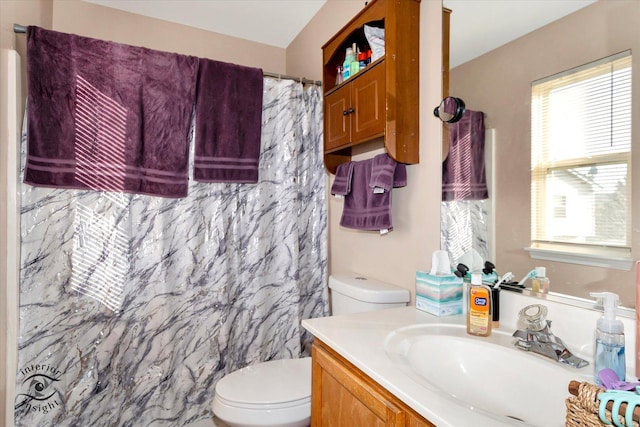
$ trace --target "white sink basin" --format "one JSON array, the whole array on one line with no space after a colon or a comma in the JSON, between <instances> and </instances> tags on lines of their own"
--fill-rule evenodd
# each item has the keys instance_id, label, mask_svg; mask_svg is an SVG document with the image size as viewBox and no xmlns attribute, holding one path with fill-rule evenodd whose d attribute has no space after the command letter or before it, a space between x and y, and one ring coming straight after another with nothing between
<instances>
[{"instance_id":1,"label":"white sink basin","mask_svg":"<svg viewBox=\"0 0 640 427\"><path fill-rule=\"evenodd\" d=\"M449 398L467 409L506 424L540 426L564 426L566 410L564 401L568 395L568 385L571 380L592 381L592 366L576 369L535 354L514 348L511 333L495 330L488 338L469 336L464 325L432 325L424 324L401 328L388 335L385 342L386 353L404 373L411 376L421 385L439 393L443 397Z\"/></svg>"}]
</instances>

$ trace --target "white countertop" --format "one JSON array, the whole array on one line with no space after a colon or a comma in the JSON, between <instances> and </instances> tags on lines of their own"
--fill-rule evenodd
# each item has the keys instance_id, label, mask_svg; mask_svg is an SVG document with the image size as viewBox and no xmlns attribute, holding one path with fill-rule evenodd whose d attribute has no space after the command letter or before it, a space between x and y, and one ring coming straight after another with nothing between
<instances>
[{"instance_id":1,"label":"white countertop","mask_svg":"<svg viewBox=\"0 0 640 427\"><path fill-rule=\"evenodd\" d=\"M487 418L480 420L470 411L462 411L460 406L427 389L402 372L386 355L384 345L386 335L401 327L422 323L453 323L464 324L465 320L464 316L437 317L415 309L415 307L398 308L354 314L303 320L303 327L365 373L374 380L432 423L440 427L482 426L493 427L497 425L495 419Z\"/></svg>"},{"instance_id":2,"label":"white countertop","mask_svg":"<svg viewBox=\"0 0 640 427\"><path fill-rule=\"evenodd\" d=\"M387 335L398 328L419 324L436 324L440 323L466 325L466 319L463 315L438 317L418 310L412 306L378 311L303 320L303 327L369 376L422 416L439 427L482 426L493 427L501 425L524 425L523 423L506 419L499 420L469 408L425 387L410 375L405 373L387 356L384 346ZM550 309L548 319L553 321L552 329L576 355L591 357L589 349L592 344L595 322L601 313L552 301L545 301L510 292L502 292L500 330L510 334L515 330L517 323L517 312L527 304L542 303ZM632 322L625 320L626 324L628 353L634 353L635 333ZM581 331L575 332L576 321L585 326ZM627 361L627 372L633 372L633 368ZM573 329L572 336L567 336L567 328ZM565 328L553 328L565 322ZM559 420L559 425L563 425L564 420ZM522 404L532 404L532 400Z\"/></svg>"}]
</instances>

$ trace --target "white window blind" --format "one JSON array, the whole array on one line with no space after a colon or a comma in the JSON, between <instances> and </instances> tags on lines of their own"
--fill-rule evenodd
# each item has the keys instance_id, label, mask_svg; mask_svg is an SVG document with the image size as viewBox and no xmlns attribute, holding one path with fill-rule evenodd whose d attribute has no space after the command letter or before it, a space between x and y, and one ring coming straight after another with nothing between
<instances>
[{"instance_id":1,"label":"white window blind","mask_svg":"<svg viewBox=\"0 0 640 427\"><path fill-rule=\"evenodd\" d=\"M556 243L566 245L592 245L602 247L629 248L631 232L631 182L630 178L631 120L631 52L627 51L532 83L532 219L532 243Z\"/></svg>"}]
</instances>

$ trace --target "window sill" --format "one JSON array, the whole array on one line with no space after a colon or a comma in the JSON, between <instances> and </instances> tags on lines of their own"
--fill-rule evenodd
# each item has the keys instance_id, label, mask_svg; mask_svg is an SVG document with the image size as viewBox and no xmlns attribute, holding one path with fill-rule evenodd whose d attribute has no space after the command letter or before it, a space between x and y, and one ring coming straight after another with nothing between
<instances>
[{"instance_id":1,"label":"window sill","mask_svg":"<svg viewBox=\"0 0 640 427\"><path fill-rule=\"evenodd\" d=\"M532 243L531 247L525 248L532 259L537 259L583 265L622 270L630 270L633 262L630 249L626 248L598 247L590 247L548 243Z\"/></svg>"}]
</instances>

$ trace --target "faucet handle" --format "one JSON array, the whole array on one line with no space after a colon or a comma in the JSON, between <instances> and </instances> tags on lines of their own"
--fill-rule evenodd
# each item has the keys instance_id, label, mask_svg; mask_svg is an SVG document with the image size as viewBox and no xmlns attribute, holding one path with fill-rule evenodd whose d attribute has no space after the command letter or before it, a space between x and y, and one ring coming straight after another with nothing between
<instances>
[{"instance_id":1,"label":"faucet handle","mask_svg":"<svg viewBox=\"0 0 640 427\"><path fill-rule=\"evenodd\" d=\"M550 327L551 321L546 321L547 311L548 313L546 306L539 304L534 304L525 307L519 311L519 320L523 322L526 328L527 329L533 331L541 331L546 327Z\"/></svg>"}]
</instances>

